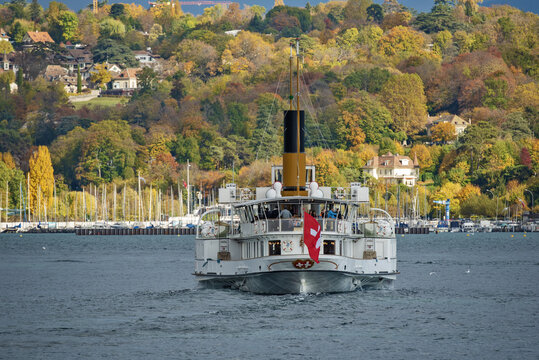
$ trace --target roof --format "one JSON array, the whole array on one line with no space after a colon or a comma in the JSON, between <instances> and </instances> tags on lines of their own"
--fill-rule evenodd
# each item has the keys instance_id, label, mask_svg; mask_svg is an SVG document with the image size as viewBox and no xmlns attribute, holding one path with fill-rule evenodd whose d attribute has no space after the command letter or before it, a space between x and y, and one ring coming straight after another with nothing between
<instances>
[{"instance_id":1,"label":"roof","mask_svg":"<svg viewBox=\"0 0 539 360\"><path fill-rule=\"evenodd\" d=\"M44 43L49 42L54 43L54 41L50 36L48 32L29 31L27 34L30 39L35 43L41 42Z\"/></svg>"},{"instance_id":2,"label":"roof","mask_svg":"<svg viewBox=\"0 0 539 360\"><path fill-rule=\"evenodd\" d=\"M80 59L81 59L85 62L93 62L93 57L91 53L85 49L78 49L74 48L76 49L67 49L67 53L68 53L70 57L74 58L75 60Z\"/></svg>"},{"instance_id":3,"label":"roof","mask_svg":"<svg viewBox=\"0 0 539 360\"><path fill-rule=\"evenodd\" d=\"M128 68L124 70L118 75L113 77L113 80L120 80L125 79L136 78L136 75L139 70L140 72L140 69L138 68Z\"/></svg>"},{"instance_id":4,"label":"roof","mask_svg":"<svg viewBox=\"0 0 539 360\"><path fill-rule=\"evenodd\" d=\"M60 77L60 76L68 74L68 70L59 65L48 65L46 68L44 75L47 77L54 78Z\"/></svg>"},{"instance_id":5,"label":"roof","mask_svg":"<svg viewBox=\"0 0 539 360\"><path fill-rule=\"evenodd\" d=\"M440 123L450 123L456 126L467 126L471 124L457 115L451 114L446 114L444 115L435 116L431 117L429 115L427 126L432 126L436 125Z\"/></svg>"},{"instance_id":6,"label":"roof","mask_svg":"<svg viewBox=\"0 0 539 360\"><path fill-rule=\"evenodd\" d=\"M390 151L386 154L381 156L376 156L367 162L367 164L362 168L407 168L412 169L419 166L416 156L413 162L410 157L397 154L393 155Z\"/></svg>"}]
</instances>

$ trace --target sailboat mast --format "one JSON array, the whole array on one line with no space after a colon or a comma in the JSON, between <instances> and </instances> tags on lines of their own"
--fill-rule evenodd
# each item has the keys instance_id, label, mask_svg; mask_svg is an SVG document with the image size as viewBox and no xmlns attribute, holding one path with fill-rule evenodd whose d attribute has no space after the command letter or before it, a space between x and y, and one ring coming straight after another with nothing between
<instances>
[{"instance_id":1,"label":"sailboat mast","mask_svg":"<svg viewBox=\"0 0 539 360\"><path fill-rule=\"evenodd\" d=\"M299 153L300 155L300 98L299 75L299 37L296 41L296 53L297 67L296 82L296 86L297 92L296 99L297 107L296 105L297 117L297 154L298 152L297 161L297 195L300 195L300 158Z\"/></svg>"}]
</instances>

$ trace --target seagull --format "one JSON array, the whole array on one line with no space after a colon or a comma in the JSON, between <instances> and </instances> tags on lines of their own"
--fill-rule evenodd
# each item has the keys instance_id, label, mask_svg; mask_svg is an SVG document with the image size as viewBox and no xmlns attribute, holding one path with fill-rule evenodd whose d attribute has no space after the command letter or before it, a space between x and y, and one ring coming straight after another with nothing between
<instances>
[{"instance_id":1,"label":"seagull","mask_svg":"<svg viewBox=\"0 0 539 360\"><path fill-rule=\"evenodd\" d=\"M472 271L468 268L467 270L466 270L467 275L468 274Z\"/></svg>"},{"instance_id":2,"label":"seagull","mask_svg":"<svg viewBox=\"0 0 539 360\"><path fill-rule=\"evenodd\" d=\"M435 272L430 272L429 274L430 276L435 275L437 275L437 273Z\"/></svg>"},{"instance_id":3,"label":"seagull","mask_svg":"<svg viewBox=\"0 0 539 360\"><path fill-rule=\"evenodd\" d=\"M46 250L46 247L44 246L41 248L44 250Z\"/></svg>"}]
</instances>

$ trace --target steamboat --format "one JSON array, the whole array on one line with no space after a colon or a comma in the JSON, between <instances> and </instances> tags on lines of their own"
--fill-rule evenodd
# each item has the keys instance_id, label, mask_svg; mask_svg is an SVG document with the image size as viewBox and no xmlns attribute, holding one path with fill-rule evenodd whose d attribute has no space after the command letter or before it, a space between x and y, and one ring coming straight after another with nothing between
<instances>
[{"instance_id":1,"label":"steamboat","mask_svg":"<svg viewBox=\"0 0 539 360\"><path fill-rule=\"evenodd\" d=\"M393 219L386 211L369 207L369 189L359 183L352 183L346 188L321 187L316 183L314 166L307 166L304 145L304 114L299 105L299 42L296 42L297 76L297 96L292 96L293 43L290 52L290 109L284 112L284 143L283 166L272 166L272 186L253 189L237 189L236 184L227 184L225 188L219 189L219 207L210 209L200 216L196 237L194 274L201 285L212 287L227 287L260 294L332 293L353 291L358 289L391 287L398 273L396 243ZM292 104L295 97L297 101L294 109Z\"/></svg>"}]
</instances>

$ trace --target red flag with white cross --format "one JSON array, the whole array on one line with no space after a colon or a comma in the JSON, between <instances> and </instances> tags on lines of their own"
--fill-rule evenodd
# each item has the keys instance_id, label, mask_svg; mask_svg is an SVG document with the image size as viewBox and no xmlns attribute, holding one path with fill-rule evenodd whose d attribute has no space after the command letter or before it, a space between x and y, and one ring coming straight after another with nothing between
<instances>
[{"instance_id":1,"label":"red flag with white cross","mask_svg":"<svg viewBox=\"0 0 539 360\"><path fill-rule=\"evenodd\" d=\"M304 212L304 233L303 231L304 242L308 249L309 255L316 263L319 263L319 254L322 241L320 237L321 233L321 227L317 220L306 212Z\"/></svg>"}]
</instances>

